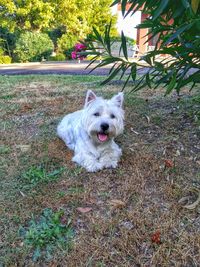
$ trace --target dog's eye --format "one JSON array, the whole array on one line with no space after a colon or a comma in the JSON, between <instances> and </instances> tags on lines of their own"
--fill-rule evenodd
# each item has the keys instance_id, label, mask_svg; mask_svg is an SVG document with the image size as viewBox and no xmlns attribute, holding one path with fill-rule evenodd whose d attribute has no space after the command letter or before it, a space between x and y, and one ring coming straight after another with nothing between
<instances>
[{"instance_id":1,"label":"dog's eye","mask_svg":"<svg viewBox=\"0 0 200 267\"><path fill-rule=\"evenodd\" d=\"M100 114L99 112L95 112L97 113L93 113L95 114L93 115L97 117L101 115Z\"/></svg>"},{"instance_id":2,"label":"dog's eye","mask_svg":"<svg viewBox=\"0 0 200 267\"><path fill-rule=\"evenodd\" d=\"M109 116L113 119L116 117L114 116L116 115L112 114Z\"/></svg>"}]
</instances>

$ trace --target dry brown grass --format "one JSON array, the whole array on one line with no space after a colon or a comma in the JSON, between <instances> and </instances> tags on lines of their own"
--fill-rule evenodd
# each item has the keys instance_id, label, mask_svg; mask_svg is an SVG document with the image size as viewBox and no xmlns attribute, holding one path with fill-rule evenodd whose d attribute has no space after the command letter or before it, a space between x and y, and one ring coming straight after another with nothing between
<instances>
[{"instance_id":1,"label":"dry brown grass","mask_svg":"<svg viewBox=\"0 0 200 267\"><path fill-rule=\"evenodd\" d=\"M128 96L126 100L126 127L124 135L117 139L124 151L118 168L114 170L105 170L91 174L82 169L76 167L71 161L72 154L55 135L55 129L58 122L64 114L74 111L82 106L84 93L89 87L106 96L121 89L115 85L111 85L101 88L95 82L96 78L81 81L81 78L63 77L33 76L30 81L30 77L4 77L0 84L1 91L0 95L2 104L1 143L2 173L0 183L1 194L0 199L0 265L7 266L67 266L71 267L80 266L114 267L155 266L199 266L200 258L200 210L199 205L191 210L184 208L182 203L177 202L183 197L189 196L189 201L194 202L200 189L199 178L200 158L199 125L195 116L199 115L199 102L191 103L191 96L186 94L178 104L175 96L163 99L159 92L153 94L147 90L136 96ZM32 262L30 253L22 242L17 232L20 226L26 224L32 214L39 215L43 209L48 207L54 210L64 209L66 213L72 220L72 224L76 232L73 249L68 253L55 251L54 258L47 262ZM66 169L57 181L46 184L42 184L30 191L22 190L20 176L31 166L41 163L43 161L58 163ZM161 241L157 242L152 242L152 235L160 232ZM77 207L91 208L90 212L82 213L77 211ZM166 159L172 163L173 167L166 167Z\"/></svg>"}]
</instances>

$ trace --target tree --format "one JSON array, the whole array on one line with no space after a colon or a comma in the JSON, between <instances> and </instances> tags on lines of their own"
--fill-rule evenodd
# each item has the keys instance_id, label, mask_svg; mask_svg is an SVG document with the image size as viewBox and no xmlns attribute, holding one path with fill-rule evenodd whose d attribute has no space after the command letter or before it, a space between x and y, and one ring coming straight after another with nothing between
<instances>
[{"instance_id":1,"label":"tree","mask_svg":"<svg viewBox=\"0 0 200 267\"><path fill-rule=\"evenodd\" d=\"M0 0L0 35L5 31L15 33L15 37L19 37L21 33L26 31L48 33L54 43L55 49L59 52L64 52L68 49L72 48L77 41L85 39L87 35L91 33L94 24L101 33L105 26L111 20L116 21L116 19L111 13L110 6L112 0L70 0L14 0L16 1L8 0ZM6 37L4 33L3 39L7 41ZM111 33L114 34L114 26Z\"/></svg>"},{"instance_id":2,"label":"tree","mask_svg":"<svg viewBox=\"0 0 200 267\"><path fill-rule=\"evenodd\" d=\"M77 39L85 39L87 35L91 33L94 25L101 33L107 23L108 25L111 19L114 22L116 22L116 17L111 14L110 6L113 0L94 0L96 1L90 0L74 0L70 1L66 0L53 0L52 3L54 6L54 13L55 23L56 27L65 27L67 35L70 36L77 37Z\"/></svg>"},{"instance_id":3,"label":"tree","mask_svg":"<svg viewBox=\"0 0 200 267\"><path fill-rule=\"evenodd\" d=\"M53 19L53 9L50 1L38 0L28 0L24 1L20 0L13 1L9 0L8 1L0 0L0 19L2 27L6 27L12 31L13 31L17 28L21 30L25 30L40 31L43 29L48 28Z\"/></svg>"},{"instance_id":4,"label":"tree","mask_svg":"<svg viewBox=\"0 0 200 267\"><path fill-rule=\"evenodd\" d=\"M149 14L147 18L136 27L141 28L145 28L149 29L149 39L157 36L157 42L154 50L149 52L141 58L139 62L132 62L128 59L126 39L122 31L121 40L121 48L124 58L113 56L112 54L110 34L110 26L106 27L104 35L100 34L94 27L93 42L89 42L89 48L95 56L92 63L96 61L100 54L105 58L95 68L104 66L112 63L114 64L110 71L109 77L104 82L108 82L115 78L120 72L122 77L126 77L123 89L131 78L134 82L134 91L138 90L145 86L157 88L161 84L166 87L166 94L170 93L174 88L179 93L181 88L187 84L191 84L193 88L196 84L200 82L200 0L179 0L177 1L171 0L151 1L143 0L114 0L113 5L120 3L123 17L142 9L145 14ZM137 80L137 70L146 66L148 65L148 71ZM99 52L94 45L94 40L101 47L102 53ZM167 55L163 60L157 59L162 55ZM128 76L124 74L130 69ZM143 59L146 64L141 64Z\"/></svg>"}]
</instances>

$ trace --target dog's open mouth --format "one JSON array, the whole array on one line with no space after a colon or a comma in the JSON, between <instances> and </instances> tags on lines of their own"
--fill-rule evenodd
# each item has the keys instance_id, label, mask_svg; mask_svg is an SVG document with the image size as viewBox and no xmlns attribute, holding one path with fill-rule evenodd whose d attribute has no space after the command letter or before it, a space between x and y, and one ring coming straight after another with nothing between
<instances>
[{"instance_id":1,"label":"dog's open mouth","mask_svg":"<svg viewBox=\"0 0 200 267\"><path fill-rule=\"evenodd\" d=\"M108 134L102 133L98 133L97 136L99 141L104 142L106 142L108 139Z\"/></svg>"}]
</instances>

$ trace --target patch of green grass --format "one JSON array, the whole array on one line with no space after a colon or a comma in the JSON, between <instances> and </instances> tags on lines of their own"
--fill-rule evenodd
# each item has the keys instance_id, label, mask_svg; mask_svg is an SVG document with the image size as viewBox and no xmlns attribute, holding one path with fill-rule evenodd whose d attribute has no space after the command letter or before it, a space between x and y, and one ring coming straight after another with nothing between
<instances>
[{"instance_id":1,"label":"patch of green grass","mask_svg":"<svg viewBox=\"0 0 200 267\"><path fill-rule=\"evenodd\" d=\"M26 184L22 187L25 188L31 188L36 186L41 183L46 183L57 180L59 176L64 170L64 168L63 167L59 167L55 168L54 169L49 171L47 170L47 166L44 165L46 164L42 164L38 166L31 166L28 170L23 173L21 177L23 181Z\"/></svg>"},{"instance_id":2,"label":"patch of green grass","mask_svg":"<svg viewBox=\"0 0 200 267\"><path fill-rule=\"evenodd\" d=\"M160 126L162 125L163 119L162 115L156 114L151 117L152 123L157 125Z\"/></svg>"},{"instance_id":3,"label":"patch of green grass","mask_svg":"<svg viewBox=\"0 0 200 267\"><path fill-rule=\"evenodd\" d=\"M67 218L63 210L60 210L56 212L53 212L52 209L44 209L44 210L40 217L35 219L34 215L28 224L28 226L20 227L19 233L25 245L29 247L32 252L32 258L34 262L40 259L50 260L53 257L54 251L58 249L68 251L72 249L73 240L74 236L74 231L71 225L71 220Z\"/></svg>"},{"instance_id":4,"label":"patch of green grass","mask_svg":"<svg viewBox=\"0 0 200 267\"><path fill-rule=\"evenodd\" d=\"M17 95L13 94L8 94L0 96L0 99L8 100L12 99Z\"/></svg>"},{"instance_id":5,"label":"patch of green grass","mask_svg":"<svg viewBox=\"0 0 200 267\"><path fill-rule=\"evenodd\" d=\"M198 94L195 95L190 97L184 98L180 100L180 112L185 112L183 111L187 110L187 115L193 120L198 124L196 125L200 125L200 95Z\"/></svg>"},{"instance_id":6,"label":"patch of green grass","mask_svg":"<svg viewBox=\"0 0 200 267\"><path fill-rule=\"evenodd\" d=\"M79 83L100 82L104 80L105 76L85 75L54 75L50 74L52 75L28 75L4 76L0 76L0 86L7 87L15 87L17 83L20 84L34 82L44 82L44 80L47 80L54 83L59 83L59 85L66 85L70 83Z\"/></svg>"},{"instance_id":7,"label":"patch of green grass","mask_svg":"<svg viewBox=\"0 0 200 267\"><path fill-rule=\"evenodd\" d=\"M11 150L9 146L4 145L0 145L0 154L8 154Z\"/></svg>"},{"instance_id":8,"label":"patch of green grass","mask_svg":"<svg viewBox=\"0 0 200 267\"><path fill-rule=\"evenodd\" d=\"M135 94L128 94L130 95L126 95L125 98L125 102L126 106L127 106L131 107L135 109L136 108L142 109L147 106L147 101L146 103L145 99L143 99Z\"/></svg>"}]
</instances>

